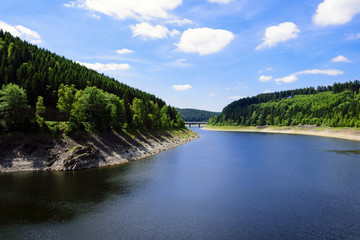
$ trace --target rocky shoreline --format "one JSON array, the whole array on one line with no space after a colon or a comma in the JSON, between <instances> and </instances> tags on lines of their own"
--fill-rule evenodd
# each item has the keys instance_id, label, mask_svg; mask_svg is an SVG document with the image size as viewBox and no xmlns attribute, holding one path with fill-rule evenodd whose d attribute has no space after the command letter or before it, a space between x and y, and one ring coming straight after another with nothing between
<instances>
[{"instance_id":1,"label":"rocky shoreline","mask_svg":"<svg viewBox=\"0 0 360 240\"><path fill-rule=\"evenodd\" d=\"M345 139L355 141L360 141L360 129L352 128L339 128L323 127L319 127L311 125L301 125L297 126L286 126L282 127L266 126L249 127L233 126L223 126L219 127L215 126L207 126L203 128L204 130L221 131L244 132L250 132L273 133L288 134L307 135L325 137Z\"/></svg>"},{"instance_id":2,"label":"rocky shoreline","mask_svg":"<svg viewBox=\"0 0 360 240\"><path fill-rule=\"evenodd\" d=\"M121 164L147 157L199 138L198 134L188 129L175 130L159 132L155 134L141 134L133 137L128 134L120 134L115 132L98 134L92 134L84 132L79 132L71 139L63 137L57 139L45 134L28 135L20 134L15 134L11 136L0 139L0 172L28 171L41 170L55 170L68 171Z\"/></svg>"}]
</instances>

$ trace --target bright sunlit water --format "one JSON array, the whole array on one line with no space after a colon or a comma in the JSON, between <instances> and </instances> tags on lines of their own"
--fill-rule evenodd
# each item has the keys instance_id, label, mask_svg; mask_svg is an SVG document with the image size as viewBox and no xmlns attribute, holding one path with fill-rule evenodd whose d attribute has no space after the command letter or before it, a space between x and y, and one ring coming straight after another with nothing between
<instances>
[{"instance_id":1,"label":"bright sunlit water","mask_svg":"<svg viewBox=\"0 0 360 240\"><path fill-rule=\"evenodd\" d=\"M250 133L214 132L191 128L201 134L200 139L145 159L121 166L109 167L73 172L48 172L4 173L0 174L0 239L203 239L360 239L360 142L308 136Z\"/></svg>"}]
</instances>

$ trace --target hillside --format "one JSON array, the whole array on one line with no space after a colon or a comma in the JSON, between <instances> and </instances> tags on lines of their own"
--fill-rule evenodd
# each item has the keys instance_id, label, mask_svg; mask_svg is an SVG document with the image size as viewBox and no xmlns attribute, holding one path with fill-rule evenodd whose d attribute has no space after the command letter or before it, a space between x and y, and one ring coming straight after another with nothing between
<instances>
[{"instance_id":1,"label":"hillside","mask_svg":"<svg viewBox=\"0 0 360 240\"><path fill-rule=\"evenodd\" d=\"M209 118L220 114L219 112L214 112L202 110L194 109L186 109L176 108L176 110L180 113L180 117L185 121L187 122L196 121L208 121Z\"/></svg>"},{"instance_id":2,"label":"hillside","mask_svg":"<svg viewBox=\"0 0 360 240\"><path fill-rule=\"evenodd\" d=\"M210 125L221 126L257 126L268 125L279 126L310 125L337 127L360 127L360 92L359 94L360 84L357 80L353 82L336 83L332 86L323 86L316 88L308 88L285 91L259 95L238 100L225 107L219 116L213 117L209 120Z\"/></svg>"},{"instance_id":3,"label":"hillside","mask_svg":"<svg viewBox=\"0 0 360 240\"><path fill-rule=\"evenodd\" d=\"M0 85L2 89L0 93L0 114L2 118L0 122L0 132L23 131L31 129L37 131L34 126L35 119L42 129L47 121L58 121L69 122L68 131L79 129L89 129L99 131L107 131L111 129L134 129L139 131L179 128L184 127L184 123L179 117L175 108L166 105L164 101L153 95L126 85L112 78L105 76L49 51L28 43L0 30Z\"/></svg>"}]
</instances>

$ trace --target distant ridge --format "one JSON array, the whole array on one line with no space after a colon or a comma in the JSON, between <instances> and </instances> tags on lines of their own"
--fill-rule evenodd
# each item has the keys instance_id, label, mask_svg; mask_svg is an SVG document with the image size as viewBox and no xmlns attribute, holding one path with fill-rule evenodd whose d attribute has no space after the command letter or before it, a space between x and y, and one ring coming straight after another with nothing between
<instances>
[{"instance_id":1,"label":"distant ridge","mask_svg":"<svg viewBox=\"0 0 360 240\"><path fill-rule=\"evenodd\" d=\"M331 86L320 86L316 88L312 87L257 95L258 96L244 98L233 102L226 106L220 115L213 117L209 119L209 124L217 126L261 126L265 125L280 126L311 125L337 127L360 127L360 82L356 80L344 83L336 83Z\"/></svg>"},{"instance_id":2,"label":"distant ridge","mask_svg":"<svg viewBox=\"0 0 360 240\"><path fill-rule=\"evenodd\" d=\"M184 109L178 108L175 109L180 113L180 117L185 121L187 122L196 121L198 122L207 121L210 117L215 116L220 114L220 112L214 112L202 110L187 108Z\"/></svg>"}]
</instances>

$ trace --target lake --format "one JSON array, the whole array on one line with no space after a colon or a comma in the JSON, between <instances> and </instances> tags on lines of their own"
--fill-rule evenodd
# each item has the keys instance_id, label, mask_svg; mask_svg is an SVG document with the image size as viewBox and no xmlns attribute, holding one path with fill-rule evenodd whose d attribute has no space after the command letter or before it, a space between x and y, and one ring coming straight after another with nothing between
<instances>
[{"instance_id":1,"label":"lake","mask_svg":"<svg viewBox=\"0 0 360 240\"><path fill-rule=\"evenodd\" d=\"M360 142L309 136L276 134L216 132L192 128L201 135L200 139L148 158L120 166L109 167L72 172L38 172L0 173L0 239L180 239L360 239Z\"/></svg>"}]
</instances>

